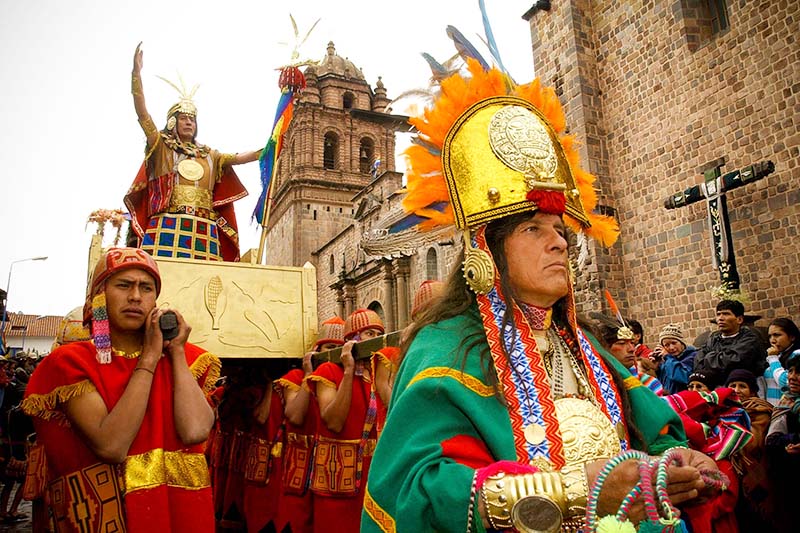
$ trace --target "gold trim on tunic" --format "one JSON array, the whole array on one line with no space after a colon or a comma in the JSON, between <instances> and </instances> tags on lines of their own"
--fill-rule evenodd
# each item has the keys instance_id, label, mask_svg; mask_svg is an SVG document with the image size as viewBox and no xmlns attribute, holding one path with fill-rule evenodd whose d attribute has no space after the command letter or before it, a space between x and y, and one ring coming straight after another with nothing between
<instances>
[{"instance_id":1,"label":"gold trim on tunic","mask_svg":"<svg viewBox=\"0 0 800 533\"><path fill-rule=\"evenodd\" d=\"M126 492L130 493L135 491L163 485L191 490L203 489L211 486L209 472L205 457L202 453L192 453L180 451L166 451L159 448L141 454L129 456L124 464Z\"/></svg>"},{"instance_id":2,"label":"gold trim on tunic","mask_svg":"<svg viewBox=\"0 0 800 533\"><path fill-rule=\"evenodd\" d=\"M415 383L430 378L450 378L454 379L473 392L483 397L490 397L494 395L495 391L494 387L488 386L475 377L453 368L445 367L432 367L422 371L414 376L407 386L408 388Z\"/></svg>"}]
</instances>

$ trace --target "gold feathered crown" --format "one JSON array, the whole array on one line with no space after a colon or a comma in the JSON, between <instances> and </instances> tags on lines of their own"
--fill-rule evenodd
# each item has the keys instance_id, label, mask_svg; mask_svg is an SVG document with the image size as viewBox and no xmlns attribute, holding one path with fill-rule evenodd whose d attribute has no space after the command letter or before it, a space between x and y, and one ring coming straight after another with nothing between
<instances>
[{"instance_id":1,"label":"gold feathered crown","mask_svg":"<svg viewBox=\"0 0 800 533\"><path fill-rule=\"evenodd\" d=\"M157 76L172 87L179 93L180 97L179 101L170 108L167 114L167 119L173 117L176 113L180 113L190 115L193 117L197 117L197 108L193 100L194 96L200 86L196 84L188 91L182 76L179 76L180 87L171 81L163 77Z\"/></svg>"},{"instance_id":2,"label":"gold feathered crown","mask_svg":"<svg viewBox=\"0 0 800 533\"><path fill-rule=\"evenodd\" d=\"M404 210L423 219L422 226L429 227L455 223L459 229L475 228L492 220L522 211L539 210L564 214L565 222L573 229L595 239L605 246L613 245L619 233L618 223L611 217L596 214L597 194L593 187L595 177L580 167L575 138L565 134L565 116L553 89L542 87L538 79L529 84L517 85L497 68L485 69L475 59L467 59L469 77L457 72L441 82L439 95L423 115L409 120L420 133L405 153L407 160L407 194L403 201Z\"/></svg>"}]
</instances>

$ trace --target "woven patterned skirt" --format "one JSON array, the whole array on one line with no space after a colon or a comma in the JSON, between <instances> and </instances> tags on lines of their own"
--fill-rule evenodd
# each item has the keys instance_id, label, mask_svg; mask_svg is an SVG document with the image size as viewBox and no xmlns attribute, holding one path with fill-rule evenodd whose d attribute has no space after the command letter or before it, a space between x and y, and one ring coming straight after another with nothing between
<instances>
[{"instance_id":1,"label":"woven patterned skirt","mask_svg":"<svg viewBox=\"0 0 800 533\"><path fill-rule=\"evenodd\" d=\"M161 213L150 218L143 240L141 248L156 257L172 257L222 261L219 243L218 230L216 223L205 218L184 214L167 214Z\"/></svg>"}]
</instances>

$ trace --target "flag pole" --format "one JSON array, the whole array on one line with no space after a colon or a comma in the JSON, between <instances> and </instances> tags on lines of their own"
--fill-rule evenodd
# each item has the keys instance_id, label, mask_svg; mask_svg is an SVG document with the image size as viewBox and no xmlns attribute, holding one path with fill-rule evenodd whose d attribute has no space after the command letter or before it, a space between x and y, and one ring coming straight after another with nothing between
<instances>
[{"instance_id":1,"label":"flag pole","mask_svg":"<svg viewBox=\"0 0 800 533\"><path fill-rule=\"evenodd\" d=\"M257 264L267 264L265 254L267 232L267 228L269 221L271 205L271 197L272 181L271 179L267 193L266 202L265 214L263 222L259 247L257 253Z\"/></svg>"}]
</instances>

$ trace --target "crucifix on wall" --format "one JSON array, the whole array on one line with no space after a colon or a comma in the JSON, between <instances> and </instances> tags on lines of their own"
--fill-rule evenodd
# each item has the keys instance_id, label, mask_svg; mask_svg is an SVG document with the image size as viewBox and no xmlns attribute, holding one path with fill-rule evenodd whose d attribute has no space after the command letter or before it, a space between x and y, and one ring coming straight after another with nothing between
<instances>
[{"instance_id":1,"label":"crucifix on wall","mask_svg":"<svg viewBox=\"0 0 800 533\"><path fill-rule=\"evenodd\" d=\"M719 274L722 289L729 293L739 293L740 281L737 269L727 209L726 192L762 178L775 171L775 167L773 161L762 161L738 170L721 175L721 168L724 163L720 163L704 172L704 182L671 195L664 200L665 209L675 209L706 199L708 219L712 237L713 263Z\"/></svg>"}]
</instances>

